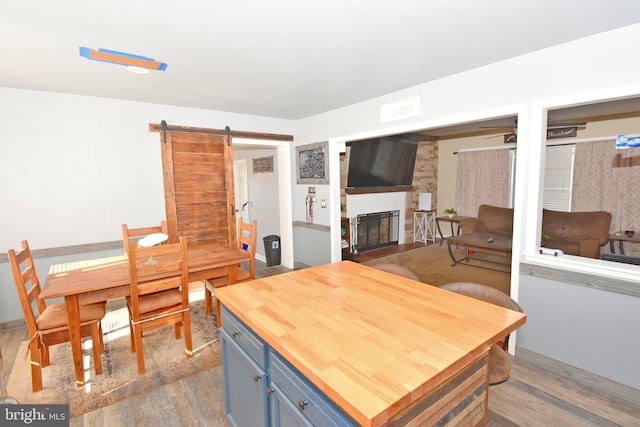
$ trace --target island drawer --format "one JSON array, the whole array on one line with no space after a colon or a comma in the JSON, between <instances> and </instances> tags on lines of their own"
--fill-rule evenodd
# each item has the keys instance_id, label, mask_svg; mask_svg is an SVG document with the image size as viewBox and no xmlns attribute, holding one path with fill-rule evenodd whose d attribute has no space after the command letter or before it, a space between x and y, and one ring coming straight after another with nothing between
<instances>
[{"instance_id":1,"label":"island drawer","mask_svg":"<svg viewBox=\"0 0 640 427\"><path fill-rule=\"evenodd\" d=\"M239 319L234 315L223 305L221 307L221 328L225 330L233 339L262 369L266 369L266 344Z\"/></svg>"},{"instance_id":2,"label":"island drawer","mask_svg":"<svg viewBox=\"0 0 640 427\"><path fill-rule=\"evenodd\" d=\"M327 397L319 390L305 379L300 373L275 351L269 350L270 376L270 382L278 388L293 405L299 409L299 415L306 417L314 426L337 426L342 427L358 425L341 410Z\"/></svg>"}]
</instances>

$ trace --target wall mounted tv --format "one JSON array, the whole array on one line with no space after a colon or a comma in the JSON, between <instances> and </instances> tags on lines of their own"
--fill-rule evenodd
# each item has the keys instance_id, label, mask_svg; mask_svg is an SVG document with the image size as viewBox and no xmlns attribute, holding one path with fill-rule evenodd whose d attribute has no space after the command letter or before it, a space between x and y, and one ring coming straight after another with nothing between
<instances>
[{"instance_id":1,"label":"wall mounted tv","mask_svg":"<svg viewBox=\"0 0 640 427\"><path fill-rule=\"evenodd\" d=\"M382 187L390 187L411 185L413 176L419 137L409 134L403 134L350 142L350 148L347 181L347 188Z\"/></svg>"}]
</instances>

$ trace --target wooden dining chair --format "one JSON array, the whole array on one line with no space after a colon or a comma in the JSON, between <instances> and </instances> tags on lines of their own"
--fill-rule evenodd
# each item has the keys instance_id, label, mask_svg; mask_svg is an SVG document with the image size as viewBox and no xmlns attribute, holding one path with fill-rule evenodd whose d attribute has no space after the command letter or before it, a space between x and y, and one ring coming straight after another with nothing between
<instances>
[{"instance_id":1,"label":"wooden dining chair","mask_svg":"<svg viewBox=\"0 0 640 427\"><path fill-rule=\"evenodd\" d=\"M143 237L155 233L162 233L168 235L168 229L166 221L162 220L159 226L154 226L138 228L128 228L127 224L122 224L122 234L123 246L125 255L129 255L128 254L129 243L134 239L138 240Z\"/></svg>"},{"instance_id":2,"label":"wooden dining chair","mask_svg":"<svg viewBox=\"0 0 640 427\"><path fill-rule=\"evenodd\" d=\"M439 286L444 289L486 302L519 312L524 312L521 306L509 296L503 292L499 290L486 285L469 282L455 282ZM511 360L509 354L507 353L509 336L505 336L501 341L491 346L489 353L489 384L494 385L499 384L505 381L509 378L511 369Z\"/></svg>"},{"instance_id":3,"label":"wooden dining chair","mask_svg":"<svg viewBox=\"0 0 640 427\"><path fill-rule=\"evenodd\" d=\"M181 327L184 327L185 350L187 358L192 357L192 342L189 305L188 268L188 258L187 241L186 237L180 237L179 242L143 248L138 247L134 241L129 243L128 256L129 274L131 291L130 296L126 298L129 313L132 348L132 352L136 353L138 370L139 374L145 373L145 369L142 333L146 331L173 324L176 339L181 339Z\"/></svg>"},{"instance_id":4,"label":"wooden dining chair","mask_svg":"<svg viewBox=\"0 0 640 427\"><path fill-rule=\"evenodd\" d=\"M238 244L240 248L246 250L251 254L251 258L248 264L248 269L237 268L237 277L236 282L242 282L254 279L255 267L256 240L257 238L257 223L255 220L250 224L245 222L240 218L238 233ZM208 315L211 313L212 305L212 296L217 288L223 287L228 285L228 276L222 276L205 281L204 291L205 293L205 314ZM219 319L219 307L217 306L216 311L217 319Z\"/></svg>"},{"instance_id":5,"label":"wooden dining chair","mask_svg":"<svg viewBox=\"0 0 640 427\"><path fill-rule=\"evenodd\" d=\"M70 341L66 308L64 301L48 305L39 297L41 288L28 243L25 239L22 243L22 249L16 251L11 248L8 252L8 257L29 335L29 347L32 383L33 393L42 390L42 368L50 365L49 354L49 346ZM95 374L101 374L101 361L100 356L104 351L104 345L102 335L101 320L105 315L105 303L96 303L80 306L80 321L82 337L91 337L93 345L93 355ZM34 304L38 315L34 311Z\"/></svg>"}]
</instances>

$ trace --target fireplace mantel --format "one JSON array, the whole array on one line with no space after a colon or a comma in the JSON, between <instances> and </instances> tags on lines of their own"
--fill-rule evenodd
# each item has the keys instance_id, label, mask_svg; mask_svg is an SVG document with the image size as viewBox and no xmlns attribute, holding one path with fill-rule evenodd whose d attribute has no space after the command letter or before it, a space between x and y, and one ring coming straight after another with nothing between
<instances>
[{"instance_id":1,"label":"fireplace mantel","mask_svg":"<svg viewBox=\"0 0 640 427\"><path fill-rule=\"evenodd\" d=\"M380 187L345 187L345 194L360 194L379 193L402 192L410 192L414 188L410 185L398 185L400 186Z\"/></svg>"}]
</instances>

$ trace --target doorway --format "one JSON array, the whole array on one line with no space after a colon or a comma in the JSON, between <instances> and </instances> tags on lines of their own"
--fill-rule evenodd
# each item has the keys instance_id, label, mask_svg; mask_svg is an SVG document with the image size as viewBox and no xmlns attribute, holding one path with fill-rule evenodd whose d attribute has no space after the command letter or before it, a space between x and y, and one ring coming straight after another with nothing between
<instances>
[{"instance_id":1,"label":"doorway","mask_svg":"<svg viewBox=\"0 0 640 427\"><path fill-rule=\"evenodd\" d=\"M257 231L256 261L266 262L266 255L262 240L268 235L279 235L281 240L281 264L286 267L292 269L294 264L293 255L292 235L291 174L291 146L288 142L263 141L234 138L233 145L234 185L236 189L236 212L237 218L242 217L244 221L248 222L256 220L258 224ZM253 160L272 156L273 166L273 171L253 170Z\"/></svg>"},{"instance_id":2,"label":"doorway","mask_svg":"<svg viewBox=\"0 0 640 427\"><path fill-rule=\"evenodd\" d=\"M251 220L251 215L250 211L251 205L249 197L248 182L247 159L242 159L240 160L234 160L233 165L236 214L236 229L239 229L238 224L241 217L244 223L250 224Z\"/></svg>"}]
</instances>

